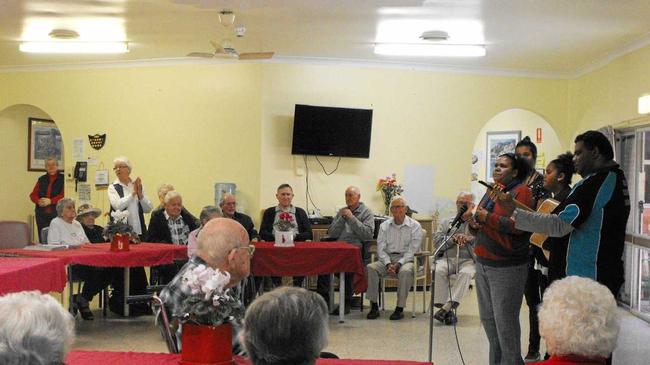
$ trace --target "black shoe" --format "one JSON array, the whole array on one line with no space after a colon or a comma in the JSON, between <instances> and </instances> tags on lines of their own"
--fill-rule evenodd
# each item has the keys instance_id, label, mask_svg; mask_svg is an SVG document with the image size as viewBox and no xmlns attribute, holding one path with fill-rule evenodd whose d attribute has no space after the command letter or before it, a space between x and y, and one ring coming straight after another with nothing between
<instances>
[{"instance_id":1,"label":"black shoe","mask_svg":"<svg viewBox=\"0 0 650 365\"><path fill-rule=\"evenodd\" d=\"M531 363L536 362L540 360L540 353L537 351L529 351L524 359L524 362L527 363Z\"/></svg>"},{"instance_id":2,"label":"black shoe","mask_svg":"<svg viewBox=\"0 0 650 365\"><path fill-rule=\"evenodd\" d=\"M449 311L445 317L444 321L445 325L455 325L458 321L458 319L456 315L453 311Z\"/></svg>"},{"instance_id":3,"label":"black shoe","mask_svg":"<svg viewBox=\"0 0 650 365\"><path fill-rule=\"evenodd\" d=\"M378 318L380 314L379 312L379 308L377 303L371 302L371 309L369 313L367 315L367 319L372 320Z\"/></svg>"},{"instance_id":4,"label":"black shoe","mask_svg":"<svg viewBox=\"0 0 650 365\"><path fill-rule=\"evenodd\" d=\"M84 320L94 320L94 316L92 312L89 308L89 302L85 298L80 295L75 295L74 298L74 307L80 312L81 316Z\"/></svg>"},{"instance_id":5,"label":"black shoe","mask_svg":"<svg viewBox=\"0 0 650 365\"><path fill-rule=\"evenodd\" d=\"M449 312L444 309L440 308L434 315L434 319L442 323L445 323L445 319L447 316Z\"/></svg>"},{"instance_id":6,"label":"black shoe","mask_svg":"<svg viewBox=\"0 0 650 365\"><path fill-rule=\"evenodd\" d=\"M337 305L331 313L333 315L339 315L339 306ZM344 311L344 314L349 314L350 312L350 306L346 304Z\"/></svg>"},{"instance_id":7,"label":"black shoe","mask_svg":"<svg viewBox=\"0 0 650 365\"><path fill-rule=\"evenodd\" d=\"M390 315L389 319L392 320L401 320L403 317L404 319L403 309L399 307L396 307L395 311Z\"/></svg>"}]
</instances>

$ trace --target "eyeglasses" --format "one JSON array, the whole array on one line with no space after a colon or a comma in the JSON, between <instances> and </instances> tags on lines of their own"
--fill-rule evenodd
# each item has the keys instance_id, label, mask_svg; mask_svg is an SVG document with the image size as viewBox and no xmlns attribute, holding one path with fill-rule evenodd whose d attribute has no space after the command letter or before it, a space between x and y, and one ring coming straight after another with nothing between
<instances>
[{"instance_id":1,"label":"eyeglasses","mask_svg":"<svg viewBox=\"0 0 650 365\"><path fill-rule=\"evenodd\" d=\"M125 169L129 167L127 166L116 166L112 169L116 171L123 168Z\"/></svg>"},{"instance_id":2,"label":"eyeglasses","mask_svg":"<svg viewBox=\"0 0 650 365\"><path fill-rule=\"evenodd\" d=\"M391 206L390 209L393 209L404 208L407 206L403 205L393 205L395 206Z\"/></svg>"},{"instance_id":3,"label":"eyeglasses","mask_svg":"<svg viewBox=\"0 0 650 365\"><path fill-rule=\"evenodd\" d=\"M253 257L255 250L255 246L253 245L249 245L247 246L243 246L235 248L234 249L234 250L243 249L247 250L250 257Z\"/></svg>"}]
</instances>

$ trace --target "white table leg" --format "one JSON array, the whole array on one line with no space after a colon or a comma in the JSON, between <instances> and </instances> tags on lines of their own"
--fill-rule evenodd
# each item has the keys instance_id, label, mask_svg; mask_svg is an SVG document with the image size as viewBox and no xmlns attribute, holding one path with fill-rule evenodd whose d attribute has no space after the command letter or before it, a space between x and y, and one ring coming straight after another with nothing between
<instances>
[{"instance_id":1,"label":"white table leg","mask_svg":"<svg viewBox=\"0 0 650 365\"><path fill-rule=\"evenodd\" d=\"M123 312L125 317L129 317L129 306L127 303L127 299L130 294L130 268L125 266L124 271L124 287L123 308Z\"/></svg>"},{"instance_id":2,"label":"white table leg","mask_svg":"<svg viewBox=\"0 0 650 365\"><path fill-rule=\"evenodd\" d=\"M341 271L340 275L339 296L339 323L344 323L345 301L345 273Z\"/></svg>"}]
</instances>

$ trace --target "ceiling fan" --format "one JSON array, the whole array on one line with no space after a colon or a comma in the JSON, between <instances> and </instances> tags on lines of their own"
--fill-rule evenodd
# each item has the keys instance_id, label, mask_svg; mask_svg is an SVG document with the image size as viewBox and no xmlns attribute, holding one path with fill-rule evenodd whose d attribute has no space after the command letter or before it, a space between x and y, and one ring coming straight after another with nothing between
<instances>
[{"instance_id":1,"label":"ceiling fan","mask_svg":"<svg viewBox=\"0 0 650 365\"><path fill-rule=\"evenodd\" d=\"M192 52L186 55L188 57L215 58L235 58L241 60L271 59L275 52L257 52L241 53L237 52L229 39L223 39L221 44L214 41L210 41L215 51L211 53L201 52ZM235 14L230 10L225 9L219 12L219 21L221 25L227 28L233 26L235 18ZM241 25L234 28L235 37L242 38L247 30L243 25Z\"/></svg>"},{"instance_id":2,"label":"ceiling fan","mask_svg":"<svg viewBox=\"0 0 650 365\"><path fill-rule=\"evenodd\" d=\"M220 44L214 41L210 41L215 51L211 53L205 52L192 52L186 55L188 57L215 58L229 58L243 60L271 59L275 52L255 52L241 53L237 52L230 42L231 41L225 40Z\"/></svg>"}]
</instances>

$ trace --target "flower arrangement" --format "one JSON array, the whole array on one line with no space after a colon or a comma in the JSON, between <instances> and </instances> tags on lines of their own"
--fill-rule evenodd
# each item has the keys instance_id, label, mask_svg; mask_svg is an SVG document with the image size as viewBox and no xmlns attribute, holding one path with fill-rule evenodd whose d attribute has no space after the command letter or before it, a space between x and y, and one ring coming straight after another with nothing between
<instances>
[{"instance_id":1,"label":"flower arrangement","mask_svg":"<svg viewBox=\"0 0 650 365\"><path fill-rule=\"evenodd\" d=\"M291 214L286 212L283 212L279 214L279 218L277 222L274 224L276 231L287 232L293 230L295 230L296 226L296 224L294 218Z\"/></svg>"},{"instance_id":2,"label":"flower arrangement","mask_svg":"<svg viewBox=\"0 0 650 365\"><path fill-rule=\"evenodd\" d=\"M402 185L397 183L396 175L394 172L392 175L384 178L380 178L377 183L376 190L381 192L384 201L385 207L385 215L389 214L390 203L393 197L400 195L403 191Z\"/></svg>"},{"instance_id":3,"label":"flower arrangement","mask_svg":"<svg viewBox=\"0 0 650 365\"><path fill-rule=\"evenodd\" d=\"M231 295L230 291L226 290L226 286L230 281L230 274L201 264L191 270L188 270L182 277L181 289L187 297L182 301L180 310L181 312L180 321L184 323L189 321L197 324L217 326L231 321L235 318L243 318L245 309L235 296Z\"/></svg>"},{"instance_id":4,"label":"flower arrangement","mask_svg":"<svg viewBox=\"0 0 650 365\"><path fill-rule=\"evenodd\" d=\"M121 211L117 210L110 213L112 219L108 223L104 230L103 235L110 240L111 242L116 234L124 235L129 234L130 236L130 241L135 243L139 242L139 237L133 230L132 226L127 223L127 220L129 215L129 211Z\"/></svg>"}]
</instances>

